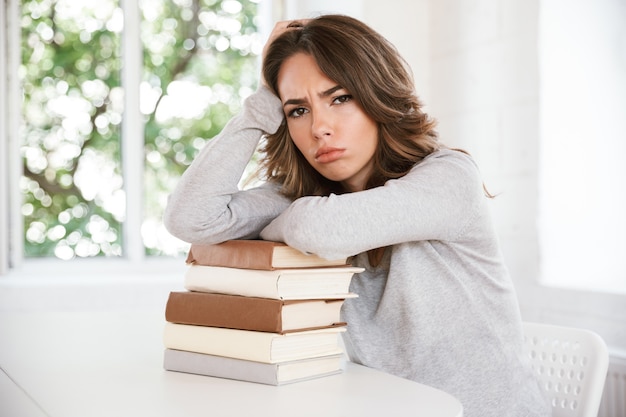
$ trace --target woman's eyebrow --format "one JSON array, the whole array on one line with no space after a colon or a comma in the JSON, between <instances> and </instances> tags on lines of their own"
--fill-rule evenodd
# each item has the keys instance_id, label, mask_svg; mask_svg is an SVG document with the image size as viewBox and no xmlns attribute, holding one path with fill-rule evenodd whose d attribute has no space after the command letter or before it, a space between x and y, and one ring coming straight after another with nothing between
<instances>
[{"instance_id":1,"label":"woman's eyebrow","mask_svg":"<svg viewBox=\"0 0 626 417\"><path fill-rule=\"evenodd\" d=\"M334 86L329 89L322 92L318 94L320 98L321 97L326 97L331 95L337 91L343 88L342 86L338 85Z\"/></svg>"},{"instance_id":2,"label":"woman's eyebrow","mask_svg":"<svg viewBox=\"0 0 626 417\"><path fill-rule=\"evenodd\" d=\"M318 96L322 98L327 97L331 95L337 91L342 89L343 87L339 85L337 85L319 93ZM293 98L295 99L290 99L286 100L283 104L283 108L284 107L291 105L300 105L306 103L306 100L302 98Z\"/></svg>"},{"instance_id":3,"label":"woman's eyebrow","mask_svg":"<svg viewBox=\"0 0 626 417\"><path fill-rule=\"evenodd\" d=\"M304 99L299 99L295 98L297 99L290 99L286 100L283 104L283 107L286 107L290 105L300 105L306 103L306 100Z\"/></svg>"}]
</instances>

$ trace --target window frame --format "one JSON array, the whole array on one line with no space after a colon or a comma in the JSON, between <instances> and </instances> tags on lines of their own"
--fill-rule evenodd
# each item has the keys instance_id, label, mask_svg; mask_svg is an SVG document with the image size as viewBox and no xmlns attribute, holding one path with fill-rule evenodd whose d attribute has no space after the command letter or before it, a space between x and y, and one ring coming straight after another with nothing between
<instances>
[{"instance_id":1,"label":"window frame","mask_svg":"<svg viewBox=\"0 0 626 417\"><path fill-rule=\"evenodd\" d=\"M0 97L0 167L0 217L1 221L0 226L0 275L8 273L9 268L21 265L22 257L17 255L23 253L23 246L21 238L23 230L19 207L19 194L18 183L12 179L20 177L21 171L19 167L19 149L18 144L20 117L17 104L20 98L17 80L17 73L20 49L16 47L20 41L18 4L18 0L6 0L3 8L0 9L0 37L2 41L0 45L0 91L5 92Z\"/></svg>"},{"instance_id":2,"label":"window frame","mask_svg":"<svg viewBox=\"0 0 626 417\"><path fill-rule=\"evenodd\" d=\"M40 276L44 274L53 280L71 275L98 275L115 277L140 274L160 275L179 274L185 258L165 256L152 257L146 256L141 231L144 209L144 141L132 139L144 136L144 125L139 103L139 88L142 78L142 46L140 32L141 15L138 2L119 0L124 16L124 29L122 33L122 59L121 82L124 89L124 121L121 134L122 166L126 199L126 215L123 225L123 238L124 256L117 258L100 257L65 261L54 258L36 258L25 260L23 253L23 242L24 230L21 209L22 198L19 188L19 179L22 175L20 150L21 98L17 74L20 63L20 0L5 0L5 5L0 11L0 33L2 41L0 48L0 91L7 91L0 99L0 220L0 276ZM272 12L281 10L279 0L260 0L259 5L259 29L264 34L268 34L275 17Z\"/></svg>"}]
</instances>

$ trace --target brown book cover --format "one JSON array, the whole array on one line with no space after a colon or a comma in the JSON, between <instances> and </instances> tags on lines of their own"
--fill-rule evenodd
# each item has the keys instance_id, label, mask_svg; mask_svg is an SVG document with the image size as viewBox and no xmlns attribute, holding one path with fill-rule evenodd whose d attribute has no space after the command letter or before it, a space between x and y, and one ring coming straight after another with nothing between
<instances>
[{"instance_id":1,"label":"brown book cover","mask_svg":"<svg viewBox=\"0 0 626 417\"><path fill-rule=\"evenodd\" d=\"M270 270L286 268L299 268L333 266L342 266L347 265L347 259L328 260L315 255L307 255L281 242L258 240L232 240L212 245L191 245L186 263L208 266L216 266L236 268Z\"/></svg>"},{"instance_id":2,"label":"brown book cover","mask_svg":"<svg viewBox=\"0 0 626 417\"><path fill-rule=\"evenodd\" d=\"M288 301L263 298L188 291L179 291L170 293L166 306L165 315L166 321L174 323L277 333L283 333L346 325L346 323L340 321L340 308L345 300L306 300Z\"/></svg>"}]
</instances>

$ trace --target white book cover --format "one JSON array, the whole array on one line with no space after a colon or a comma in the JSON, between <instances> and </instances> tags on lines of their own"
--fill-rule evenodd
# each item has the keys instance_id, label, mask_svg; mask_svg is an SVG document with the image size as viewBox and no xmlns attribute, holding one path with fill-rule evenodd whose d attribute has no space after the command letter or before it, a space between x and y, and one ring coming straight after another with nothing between
<instances>
[{"instance_id":1,"label":"white book cover","mask_svg":"<svg viewBox=\"0 0 626 417\"><path fill-rule=\"evenodd\" d=\"M305 299L337 299L355 297L349 291L350 281L355 273L362 272L364 268L350 267L336 267L272 270L258 270L196 265L191 265L185 273L184 286L188 291L210 292L245 296L288 300Z\"/></svg>"},{"instance_id":2,"label":"white book cover","mask_svg":"<svg viewBox=\"0 0 626 417\"><path fill-rule=\"evenodd\" d=\"M336 374L342 372L343 354L337 354L307 359L271 364L232 358L171 349L165 349L164 356L164 370L180 372L259 383L270 385L283 385Z\"/></svg>"},{"instance_id":3,"label":"white book cover","mask_svg":"<svg viewBox=\"0 0 626 417\"><path fill-rule=\"evenodd\" d=\"M267 363L275 363L309 358L342 353L339 337L341 333L345 331L345 327L336 327L282 334L265 332L179 324L165 322L163 340L165 348L229 357Z\"/></svg>"}]
</instances>

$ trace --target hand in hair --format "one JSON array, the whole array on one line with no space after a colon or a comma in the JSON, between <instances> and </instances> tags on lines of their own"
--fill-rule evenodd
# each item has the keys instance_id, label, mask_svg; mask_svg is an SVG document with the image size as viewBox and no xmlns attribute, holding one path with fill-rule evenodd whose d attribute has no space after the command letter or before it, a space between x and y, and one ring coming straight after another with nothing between
<instances>
[{"instance_id":1,"label":"hand in hair","mask_svg":"<svg viewBox=\"0 0 626 417\"><path fill-rule=\"evenodd\" d=\"M310 21L310 19L302 19L300 20L286 20L277 22L269 36L267 41L263 49L262 56L264 61L266 54L269 47L275 39L285 32L289 30L296 30L301 29L304 25ZM262 83L266 85L266 83L262 76Z\"/></svg>"}]
</instances>

